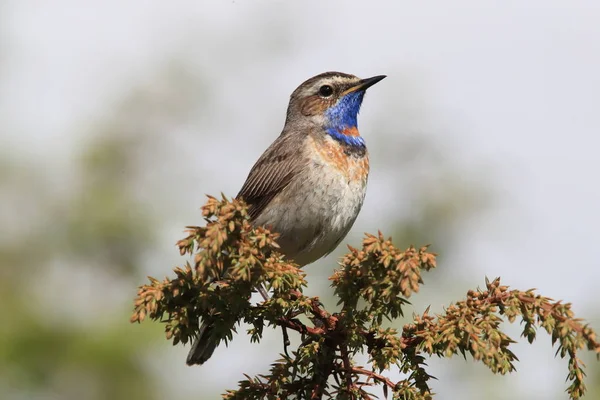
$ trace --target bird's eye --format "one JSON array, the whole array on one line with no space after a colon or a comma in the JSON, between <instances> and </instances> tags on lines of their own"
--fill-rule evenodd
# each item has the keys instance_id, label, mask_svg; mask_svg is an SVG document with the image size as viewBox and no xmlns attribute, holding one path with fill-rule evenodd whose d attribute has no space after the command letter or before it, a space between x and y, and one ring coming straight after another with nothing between
<instances>
[{"instance_id":1,"label":"bird's eye","mask_svg":"<svg viewBox=\"0 0 600 400\"><path fill-rule=\"evenodd\" d=\"M332 95L333 94L333 90L331 86L327 85L324 85L319 88L319 95L323 97L328 97Z\"/></svg>"}]
</instances>

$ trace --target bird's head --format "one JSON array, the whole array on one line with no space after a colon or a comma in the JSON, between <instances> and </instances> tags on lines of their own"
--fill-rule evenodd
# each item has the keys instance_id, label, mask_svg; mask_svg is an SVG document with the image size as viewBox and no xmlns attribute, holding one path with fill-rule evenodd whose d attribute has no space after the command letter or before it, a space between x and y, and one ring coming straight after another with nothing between
<instances>
[{"instance_id":1,"label":"bird's head","mask_svg":"<svg viewBox=\"0 0 600 400\"><path fill-rule=\"evenodd\" d=\"M324 129L337 139L350 143L364 144L361 139L352 139L359 138L357 127L357 118L366 90L371 86L385 78L385 74L365 79L361 79L353 75L337 72L326 72L311 78L300 85L291 95L286 124L295 125L316 125Z\"/></svg>"}]
</instances>

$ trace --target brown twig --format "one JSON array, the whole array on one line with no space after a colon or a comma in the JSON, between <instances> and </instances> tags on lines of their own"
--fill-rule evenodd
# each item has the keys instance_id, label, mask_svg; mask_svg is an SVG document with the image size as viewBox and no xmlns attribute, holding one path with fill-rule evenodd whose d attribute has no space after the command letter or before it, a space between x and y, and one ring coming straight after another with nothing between
<instances>
[{"instance_id":1,"label":"brown twig","mask_svg":"<svg viewBox=\"0 0 600 400\"><path fill-rule=\"evenodd\" d=\"M326 333L325 329L318 327L311 327L307 326L299 321L295 319L279 318L279 324L293 330L303 334L308 334L314 336L324 335Z\"/></svg>"},{"instance_id":2,"label":"brown twig","mask_svg":"<svg viewBox=\"0 0 600 400\"><path fill-rule=\"evenodd\" d=\"M332 331L336 329L338 320L336 316L331 315L321 307L318 297L310 298L311 306L311 313L319 322L319 326L313 327L309 327L294 318L282 318L278 321L280 325L304 334L317 335L324 335L328 331ZM302 293L295 291L290 291L290 296L293 301L303 297Z\"/></svg>"},{"instance_id":3,"label":"brown twig","mask_svg":"<svg viewBox=\"0 0 600 400\"><path fill-rule=\"evenodd\" d=\"M600 343L595 340L595 338L588 335L585 329L585 326L580 323L576 319L568 318L554 311L554 306L561 303L553 303L555 304L543 303L539 304L539 307L545 311L552 314L553 317L558 321L568 324L571 329L581 334L591 343L592 343L594 348L597 353L600 353ZM520 301L524 303L535 304L535 298L530 295L526 295L520 292L517 296ZM498 299L498 301L503 301L510 295L517 292L515 291L507 293L507 296L501 296L505 298Z\"/></svg>"},{"instance_id":4,"label":"brown twig","mask_svg":"<svg viewBox=\"0 0 600 400\"><path fill-rule=\"evenodd\" d=\"M392 382L392 381L385 377L372 371L367 370L363 368L357 367L352 367L352 372L363 375L367 376L367 377L377 381L386 385L393 390L396 386L396 384Z\"/></svg>"}]
</instances>

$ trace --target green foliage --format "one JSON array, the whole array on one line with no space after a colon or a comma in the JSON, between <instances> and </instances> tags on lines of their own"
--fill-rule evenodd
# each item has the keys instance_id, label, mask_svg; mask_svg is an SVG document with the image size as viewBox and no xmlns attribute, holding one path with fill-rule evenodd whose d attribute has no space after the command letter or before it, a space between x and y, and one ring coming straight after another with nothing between
<instances>
[{"instance_id":1,"label":"green foliage","mask_svg":"<svg viewBox=\"0 0 600 400\"><path fill-rule=\"evenodd\" d=\"M243 201L209 198L202 211L207 224L203 227L188 227L189 235L178 243L181 254L193 256L193 263L175 270L176 278L159 281L150 277L150 284L140 287L131 322L142 322L146 316L166 323L166 338L185 343L197 332L199 319L215 322L220 340L231 340L237 324L243 321L252 326L249 332L253 341L261 341L264 326L281 327L286 340L288 330L296 331L303 337L300 346L289 355L286 345L283 357L273 363L269 373L240 381L239 389L226 391L224 399L263 399L336 397L341 399L372 398L368 390L375 385L382 385L386 397L391 393L394 398L420 400L433 398L425 362L428 356L450 357L459 353L480 361L494 373L503 374L514 371L516 358L509 347L515 341L499 329L501 322L520 319L523 324L523 335L532 343L539 327L547 331L558 346L557 354L569 360L568 393L571 399L581 398L585 392L583 365L578 357L578 351L586 348L600 355L600 346L592 329L574 317L569 305L526 291L510 290L497 279L486 282L486 289L469 291L465 300L452 304L440 315L429 315L428 310L403 327L401 334L383 323L401 316L410 296L419 291L423 272L436 267L436 257L425 248L400 250L380 233L376 236L367 234L360 249L351 248L330 280L342 310L333 314L324 309L317 297L307 297L302 292L305 282L303 272L279 253L275 234L262 227L253 229ZM270 299L254 305L249 301L252 290L262 284L273 291ZM381 373L396 366L406 377L398 382L393 382ZM355 364L352 357L360 352L367 352L371 366L367 368ZM307 316L312 324L301 323L300 315Z\"/></svg>"}]
</instances>

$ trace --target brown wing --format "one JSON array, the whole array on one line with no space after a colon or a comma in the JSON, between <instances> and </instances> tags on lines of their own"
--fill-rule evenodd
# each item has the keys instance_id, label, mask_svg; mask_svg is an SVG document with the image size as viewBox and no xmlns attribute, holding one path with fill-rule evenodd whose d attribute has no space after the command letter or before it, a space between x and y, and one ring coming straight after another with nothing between
<instances>
[{"instance_id":1,"label":"brown wing","mask_svg":"<svg viewBox=\"0 0 600 400\"><path fill-rule=\"evenodd\" d=\"M283 134L277 138L258 160L251 170L243 186L236 198L243 198L249 206L249 213L252 220L256 218L274 198L280 192L293 180L306 165L302 152L303 140L307 137L294 134Z\"/></svg>"}]
</instances>

